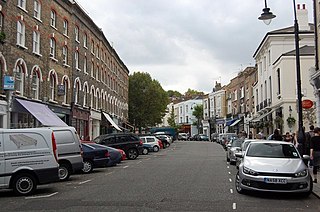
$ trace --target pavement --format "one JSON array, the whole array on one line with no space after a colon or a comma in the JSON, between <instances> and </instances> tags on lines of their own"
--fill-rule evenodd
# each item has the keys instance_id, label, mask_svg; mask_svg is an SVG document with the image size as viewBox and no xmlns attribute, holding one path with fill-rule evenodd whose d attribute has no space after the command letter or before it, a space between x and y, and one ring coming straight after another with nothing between
<instances>
[{"instance_id":1,"label":"pavement","mask_svg":"<svg viewBox=\"0 0 320 212\"><path fill-rule=\"evenodd\" d=\"M313 194L316 196L320 199L320 182L316 183L314 183L313 186Z\"/></svg>"}]
</instances>

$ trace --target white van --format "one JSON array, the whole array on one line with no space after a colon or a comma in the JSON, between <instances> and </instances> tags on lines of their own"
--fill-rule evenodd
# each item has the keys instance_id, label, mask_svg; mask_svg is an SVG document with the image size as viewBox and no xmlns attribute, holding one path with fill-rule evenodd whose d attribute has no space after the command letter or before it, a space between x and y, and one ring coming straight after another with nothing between
<instances>
[{"instance_id":1,"label":"white van","mask_svg":"<svg viewBox=\"0 0 320 212\"><path fill-rule=\"evenodd\" d=\"M58 168L55 137L52 130L35 128L30 128L26 129L0 129L0 188L8 188L13 189L14 192L19 195L28 195L34 192L38 184L44 184L52 182L59 181L58 172Z\"/></svg>"},{"instance_id":2,"label":"white van","mask_svg":"<svg viewBox=\"0 0 320 212\"><path fill-rule=\"evenodd\" d=\"M58 160L59 166L59 177L62 182L69 179L70 175L74 173L82 170L83 166L82 149L78 134L74 127L67 126L69 127L46 127L44 128L52 129L54 133L57 145Z\"/></svg>"}]
</instances>

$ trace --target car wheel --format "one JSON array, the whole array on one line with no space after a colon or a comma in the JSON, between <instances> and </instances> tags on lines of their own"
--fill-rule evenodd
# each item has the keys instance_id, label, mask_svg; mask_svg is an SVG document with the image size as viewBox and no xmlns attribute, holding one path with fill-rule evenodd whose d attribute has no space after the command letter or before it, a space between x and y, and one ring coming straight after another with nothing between
<instances>
[{"instance_id":1,"label":"car wheel","mask_svg":"<svg viewBox=\"0 0 320 212\"><path fill-rule=\"evenodd\" d=\"M159 147L158 146L154 146L153 149L154 152L158 152L159 151Z\"/></svg>"},{"instance_id":2,"label":"car wheel","mask_svg":"<svg viewBox=\"0 0 320 212\"><path fill-rule=\"evenodd\" d=\"M244 189L241 188L240 185L241 184L240 179L241 181L239 174L239 170L236 175L235 185L236 189L239 194L243 194L244 193Z\"/></svg>"},{"instance_id":3,"label":"car wheel","mask_svg":"<svg viewBox=\"0 0 320 212\"><path fill-rule=\"evenodd\" d=\"M303 197L307 197L312 193L313 189L313 181L311 175L310 178L309 185L310 183L309 191L306 192L302 194Z\"/></svg>"},{"instance_id":4,"label":"car wheel","mask_svg":"<svg viewBox=\"0 0 320 212\"><path fill-rule=\"evenodd\" d=\"M70 168L68 164L63 163L59 165L59 177L60 181L65 181L69 179L70 175Z\"/></svg>"},{"instance_id":5,"label":"car wheel","mask_svg":"<svg viewBox=\"0 0 320 212\"><path fill-rule=\"evenodd\" d=\"M146 148L143 148L142 154L145 155L147 155L149 152L150 151Z\"/></svg>"},{"instance_id":6,"label":"car wheel","mask_svg":"<svg viewBox=\"0 0 320 212\"><path fill-rule=\"evenodd\" d=\"M129 160L135 160L138 156L138 151L136 149L132 148L133 149L129 149L128 152L128 156L127 156Z\"/></svg>"},{"instance_id":7,"label":"car wheel","mask_svg":"<svg viewBox=\"0 0 320 212\"><path fill-rule=\"evenodd\" d=\"M84 173L88 173L92 172L93 168L93 163L90 161L84 161L83 163L83 167L82 172Z\"/></svg>"},{"instance_id":8,"label":"car wheel","mask_svg":"<svg viewBox=\"0 0 320 212\"><path fill-rule=\"evenodd\" d=\"M26 173L21 173L14 178L12 185L14 193L18 195L28 195L32 194L35 190L37 186L37 183L35 178L33 175Z\"/></svg>"},{"instance_id":9,"label":"car wheel","mask_svg":"<svg viewBox=\"0 0 320 212\"><path fill-rule=\"evenodd\" d=\"M166 144L167 149L169 146L170 148L170 143L168 141Z\"/></svg>"}]
</instances>

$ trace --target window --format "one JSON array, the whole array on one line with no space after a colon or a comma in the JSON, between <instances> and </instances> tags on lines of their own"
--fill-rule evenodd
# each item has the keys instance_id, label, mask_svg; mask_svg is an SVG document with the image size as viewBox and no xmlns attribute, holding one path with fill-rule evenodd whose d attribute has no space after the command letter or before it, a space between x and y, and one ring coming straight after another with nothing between
<instances>
[{"instance_id":1,"label":"window","mask_svg":"<svg viewBox=\"0 0 320 212\"><path fill-rule=\"evenodd\" d=\"M68 22L69 21L65 20L63 22L63 34L67 36L68 36Z\"/></svg>"},{"instance_id":2,"label":"window","mask_svg":"<svg viewBox=\"0 0 320 212\"><path fill-rule=\"evenodd\" d=\"M63 64L66 65L68 64L68 50L67 46L63 46L62 52L63 60Z\"/></svg>"},{"instance_id":3,"label":"window","mask_svg":"<svg viewBox=\"0 0 320 212\"><path fill-rule=\"evenodd\" d=\"M55 58L56 48L56 42L54 38L51 38L50 41L50 57L51 57Z\"/></svg>"},{"instance_id":4,"label":"window","mask_svg":"<svg viewBox=\"0 0 320 212\"><path fill-rule=\"evenodd\" d=\"M40 54L40 33L36 31L34 31L33 34L33 53Z\"/></svg>"},{"instance_id":5,"label":"window","mask_svg":"<svg viewBox=\"0 0 320 212\"><path fill-rule=\"evenodd\" d=\"M24 48L25 44L25 26L23 22L22 21L18 21L17 24L17 45L23 46Z\"/></svg>"},{"instance_id":6,"label":"window","mask_svg":"<svg viewBox=\"0 0 320 212\"><path fill-rule=\"evenodd\" d=\"M53 100L54 102L55 96L55 89L56 81L55 76L56 75L52 74L50 76L50 100Z\"/></svg>"},{"instance_id":7,"label":"window","mask_svg":"<svg viewBox=\"0 0 320 212\"><path fill-rule=\"evenodd\" d=\"M271 76L269 76L269 85L270 99L269 100L271 104L272 94L272 85Z\"/></svg>"},{"instance_id":8,"label":"window","mask_svg":"<svg viewBox=\"0 0 320 212\"><path fill-rule=\"evenodd\" d=\"M92 60L91 65L91 77L94 77L94 62Z\"/></svg>"},{"instance_id":9,"label":"window","mask_svg":"<svg viewBox=\"0 0 320 212\"><path fill-rule=\"evenodd\" d=\"M281 83L280 74L280 70L278 67L277 72L277 80L278 88L277 95L280 95L281 93L281 88L280 90L281 86L280 88Z\"/></svg>"},{"instance_id":10,"label":"window","mask_svg":"<svg viewBox=\"0 0 320 212\"><path fill-rule=\"evenodd\" d=\"M20 65L19 64L16 68L15 81L16 88L16 92L21 95L23 95L24 81L24 74L23 67Z\"/></svg>"},{"instance_id":11,"label":"window","mask_svg":"<svg viewBox=\"0 0 320 212\"><path fill-rule=\"evenodd\" d=\"M55 28L56 28L56 12L53 10L51 10L51 14L50 25Z\"/></svg>"},{"instance_id":12,"label":"window","mask_svg":"<svg viewBox=\"0 0 320 212\"><path fill-rule=\"evenodd\" d=\"M77 70L81 70L79 68L79 52L77 51L75 51L75 67Z\"/></svg>"},{"instance_id":13,"label":"window","mask_svg":"<svg viewBox=\"0 0 320 212\"><path fill-rule=\"evenodd\" d=\"M80 87L79 82L76 83L75 92L75 104L79 104L80 91Z\"/></svg>"},{"instance_id":14,"label":"window","mask_svg":"<svg viewBox=\"0 0 320 212\"><path fill-rule=\"evenodd\" d=\"M88 34L84 33L83 38L83 46L87 48L87 35Z\"/></svg>"},{"instance_id":15,"label":"window","mask_svg":"<svg viewBox=\"0 0 320 212\"><path fill-rule=\"evenodd\" d=\"M26 0L18 0L18 7L22 8L22 9L26 10Z\"/></svg>"},{"instance_id":16,"label":"window","mask_svg":"<svg viewBox=\"0 0 320 212\"><path fill-rule=\"evenodd\" d=\"M41 18L41 5L38 0L34 0L34 17L40 20Z\"/></svg>"},{"instance_id":17,"label":"window","mask_svg":"<svg viewBox=\"0 0 320 212\"><path fill-rule=\"evenodd\" d=\"M68 104L68 90L67 92L69 85L67 77L66 79L65 77L63 82L64 88L64 103L67 104Z\"/></svg>"},{"instance_id":18,"label":"window","mask_svg":"<svg viewBox=\"0 0 320 212\"><path fill-rule=\"evenodd\" d=\"M88 97L88 88L86 83L84 86L84 88L83 93L84 91L83 96L83 106L86 107L87 107L88 103L87 105Z\"/></svg>"},{"instance_id":19,"label":"window","mask_svg":"<svg viewBox=\"0 0 320 212\"><path fill-rule=\"evenodd\" d=\"M91 44L91 53L94 54L94 41L92 39Z\"/></svg>"},{"instance_id":20,"label":"window","mask_svg":"<svg viewBox=\"0 0 320 212\"><path fill-rule=\"evenodd\" d=\"M90 107L93 108L94 102L94 91L91 91L90 100Z\"/></svg>"},{"instance_id":21,"label":"window","mask_svg":"<svg viewBox=\"0 0 320 212\"><path fill-rule=\"evenodd\" d=\"M83 63L84 61L83 65L83 69L84 73L87 73L87 58L85 55L84 59Z\"/></svg>"},{"instance_id":22,"label":"window","mask_svg":"<svg viewBox=\"0 0 320 212\"><path fill-rule=\"evenodd\" d=\"M245 96L244 91L244 87L242 87L240 88L241 94L241 98L244 98L244 94Z\"/></svg>"},{"instance_id":23,"label":"window","mask_svg":"<svg viewBox=\"0 0 320 212\"><path fill-rule=\"evenodd\" d=\"M32 98L37 99L39 99L40 82L40 77L38 71L34 71L31 80L32 78L31 88L32 86Z\"/></svg>"},{"instance_id":24,"label":"window","mask_svg":"<svg viewBox=\"0 0 320 212\"><path fill-rule=\"evenodd\" d=\"M79 29L77 25L75 28L75 39L78 43L79 41Z\"/></svg>"},{"instance_id":25,"label":"window","mask_svg":"<svg viewBox=\"0 0 320 212\"><path fill-rule=\"evenodd\" d=\"M98 82L99 78L99 66L97 66L96 75L96 79Z\"/></svg>"},{"instance_id":26,"label":"window","mask_svg":"<svg viewBox=\"0 0 320 212\"><path fill-rule=\"evenodd\" d=\"M0 13L0 30L2 31L4 19L3 13L1 11Z\"/></svg>"}]
</instances>

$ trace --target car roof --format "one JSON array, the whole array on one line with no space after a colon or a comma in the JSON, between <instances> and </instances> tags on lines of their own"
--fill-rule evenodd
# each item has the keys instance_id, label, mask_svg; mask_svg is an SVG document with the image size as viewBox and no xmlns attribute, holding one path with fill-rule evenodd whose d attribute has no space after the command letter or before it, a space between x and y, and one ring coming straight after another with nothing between
<instances>
[{"instance_id":1,"label":"car roof","mask_svg":"<svg viewBox=\"0 0 320 212\"><path fill-rule=\"evenodd\" d=\"M294 145L290 142L283 141L269 140L264 140L254 139L250 141L252 142L250 143L271 143L276 144L274 143L281 144L289 144Z\"/></svg>"}]
</instances>

